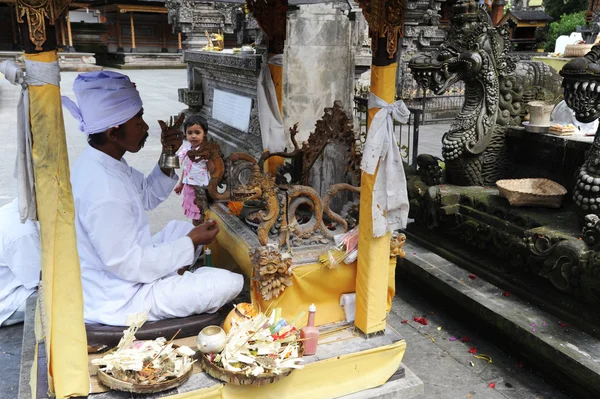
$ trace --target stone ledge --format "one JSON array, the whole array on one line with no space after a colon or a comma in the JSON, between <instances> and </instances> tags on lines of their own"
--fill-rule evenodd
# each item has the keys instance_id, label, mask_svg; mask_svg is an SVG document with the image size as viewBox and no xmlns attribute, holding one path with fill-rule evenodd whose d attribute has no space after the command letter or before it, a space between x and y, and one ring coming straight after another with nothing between
<instances>
[{"instance_id":1,"label":"stone ledge","mask_svg":"<svg viewBox=\"0 0 600 399\"><path fill-rule=\"evenodd\" d=\"M551 376L566 381L569 386L582 397L600 397L600 364L596 361L600 356L600 341L570 325L564 328L560 326L561 320L548 313L541 310L513 294L508 297L503 296L504 290L480 278L472 280L468 277L468 272L440 256L415 243L410 238L405 245L406 258L399 261L399 272L426 285L427 289L448 299L448 305L466 311L500 333L525 356Z\"/></svg>"},{"instance_id":2,"label":"stone ledge","mask_svg":"<svg viewBox=\"0 0 600 399\"><path fill-rule=\"evenodd\" d=\"M71 52L57 52L58 58L61 71L87 72L100 70L104 69L101 66L97 65L94 53ZM24 54L20 51L0 51L0 62L6 60L13 60L19 67L24 68Z\"/></svg>"},{"instance_id":3,"label":"stone ledge","mask_svg":"<svg viewBox=\"0 0 600 399\"><path fill-rule=\"evenodd\" d=\"M138 53L116 52L102 53L97 54L97 63L103 66L121 69L167 69L186 68L186 64L183 61L183 55L179 53Z\"/></svg>"}]
</instances>

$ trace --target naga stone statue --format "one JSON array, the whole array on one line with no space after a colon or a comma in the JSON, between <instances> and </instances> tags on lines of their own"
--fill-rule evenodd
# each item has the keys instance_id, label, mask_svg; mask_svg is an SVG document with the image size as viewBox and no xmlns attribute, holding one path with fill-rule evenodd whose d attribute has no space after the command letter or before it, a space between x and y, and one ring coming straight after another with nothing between
<instances>
[{"instance_id":1,"label":"naga stone statue","mask_svg":"<svg viewBox=\"0 0 600 399\"><path fill-rule=\"evenodd\" d=\"M509 54L510 46L509 32L506 26L494 27L488 13L475 2L459 0L453 7L450 30L446 41L434 53L417 55L409 61L409 67L417 83L437 95L443 95L449 87L459 81L465 81L465 100L461 110L442 140L442 153L446 166L446 181L451 184L467 186L483 186L494 185L497 180L507 177L509 168L506 140L506 131L509 125L520 125L526 113L525 100L533 97L545 87L546 92L559 94L561 78L551 67L538 62L518 62Z\"/></svg>"},{"instance_id":2,"label":"naga stone statue","mask_svg":"<svg viewBox=\"0 0 600 399\"><path fill-rule=\"evenodd\" d=\"M600 62L600 45L595 45L585 56L572 60L564 66L560 73L563 77L564 96L567 105L575 111L575 117L580 121L586 123L591 122L600 117ZM600 126L595 137L587 159L579 171L573 194L573 199L580 210L587 214L600 215Z\"/></svg>"}]
</instances>

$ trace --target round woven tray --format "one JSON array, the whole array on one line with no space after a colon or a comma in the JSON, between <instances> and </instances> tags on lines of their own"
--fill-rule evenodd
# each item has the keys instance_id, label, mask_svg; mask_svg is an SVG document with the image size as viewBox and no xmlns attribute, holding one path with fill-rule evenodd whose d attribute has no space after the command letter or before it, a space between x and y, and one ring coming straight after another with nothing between
<instances>
[{"instance_id":1,"label":"round woven tray","mask_svg":"<svg viewBox=\"0 0 600 399\"><path fill-rule=\"evenodd\" d=\"M98 379L102 384L111 389L135 393L153 393L165 391L179 386L188 380L192 373L193 369L193 365L190 365L188 370L184 374L179 377L155 384L144 385L127 382L117 379L98 369L97 375Z\"/></svg>"},{"instance_id":2,"label":"round woven tray","mask_svg":"<svg viewBox=\"0 0 600 399\"><path fill-rule=\"evenodd\" d=\"M255 376L248 376L244 373L240 372L229 371L222 368L213 363L207 358L205 354L199 352L199 361L204 371L211 376L221 381L235 385L242 385L261 386L273 383L290 375L294 369L288 369L279 374L268 373ZM303 352L302 345L300 351Z\"/></svg>"},{"instance_id":3,"label":"round woven tray","mask_svg":"<svg viewBox=\"0 0 600 399\"><path fill-rule=\"evenodd\" d=\"M563 186L551 180L540 178L531 178L527 179L516 179L500 180L496 182L500 195L506 198L509 202L511 206L534 206L554 208L559 208L567 191Z\"/></svg>"}]
</instances>

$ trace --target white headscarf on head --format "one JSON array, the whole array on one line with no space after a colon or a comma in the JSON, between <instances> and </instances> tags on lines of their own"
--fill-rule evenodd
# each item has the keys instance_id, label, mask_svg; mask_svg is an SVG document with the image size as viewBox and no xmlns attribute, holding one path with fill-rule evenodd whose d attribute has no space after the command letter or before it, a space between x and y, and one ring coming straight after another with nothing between
<instances>
[{"instance_id":1,"label":"white headscarf on head","mask_svg":"<svg viewBox=\"0 0 600 399\"><path fill-rule=\"evenodd\" d=\"M143 105L139 93L134 85L126 75L110 71L99 71L80 74L76 78L73 87L74 94L77 100L77 104L65 96L62 97L63 105L80 124L79 130L89 135L103 132L112 127L123 124L139 113Z\"/></svg>"}]
</instances>

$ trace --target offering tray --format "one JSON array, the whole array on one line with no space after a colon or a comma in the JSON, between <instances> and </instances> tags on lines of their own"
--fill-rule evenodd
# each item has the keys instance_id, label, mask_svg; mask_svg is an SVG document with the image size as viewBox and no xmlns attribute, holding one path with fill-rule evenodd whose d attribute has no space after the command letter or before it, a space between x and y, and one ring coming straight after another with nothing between
<instances>
[{"instance_id":1,"label":"offering tray","mask_svg":"<svg viewBox=\"0 0 600 399\"><path fill-rule=\"evenodd\" d=\"M203 370L210 376L223 382L235 385L252 386L261 386L273 383L290 375L294 369L287 369L278 374L272 373L266 373L255 376L247 376L245 373L241 372L230 371L223 368L210 361L204 353L199 352L199 361Z\"/></svg>"},{"instance_id":2,"label":"offering tray","mask_svg":"<svg viewBox=\"0 0 600 399\"><path fill-rule=\"evenodd\" d=\"M99 369L97 372L97 378L102 384L111 389L135 393L153 393L160 392L174 388L175 388L187 381L192 374L193 364L190 364L186 372L179 377L158 383L145 385L128 382L123 381L109 375Z\"/></svg>"}]
</instances>

